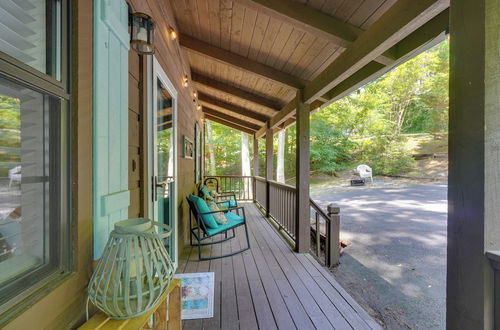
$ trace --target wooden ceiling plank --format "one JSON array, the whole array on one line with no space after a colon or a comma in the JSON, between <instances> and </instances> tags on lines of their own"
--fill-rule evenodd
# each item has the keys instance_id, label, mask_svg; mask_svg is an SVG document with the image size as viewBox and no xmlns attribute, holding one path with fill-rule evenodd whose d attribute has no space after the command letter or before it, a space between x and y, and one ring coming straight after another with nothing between
<instances>
[{"instance_id":1,"label":"wooden ceiling plank","mask_svg":"<svg viewBox=\"0 0 500 330\"><path fill-rule=\"evenodd\" d=\"M286 1L280 0L235 0L239 3L249 8L255 9L277 19L287 23L300 30L321 38L339 46L346 48L350 46L364 31L357 27L307 5L290 0ZM390 64L393 59L391 53L383 53L376 60L384 64Z\"/></svg>"},{"instance_id":2,"label":"wooden ceiling plank","mask_svg":"<svg viewBox=\"0 0 500 330\"><path fill-rule=\"evenodd\" d=\"M292 1L274 0L235 0L247 7L256 9L272 17L288 23L301 30L321 37L343 47L349 46L363 31L356 27L306 5Z\"/></svg>"},{"instance_id":3,"label":"wooden ceiling plank","mask_svg":"<svg viewBox=\"0 0 500 330\"><path fill-rule=\"evenodd\" d=\"M350 76L373 60L383 51L391 47L406 36L410 34L415 27L440 13L450 5L447 1L435 0L400 0L395 4L377 21L332 63L310 83L305 86L304 91L305 102L310 102L325 94L336 85Z\"/></svg>"},{"instance_id":4,"label":"wooden ceiling plank","mask_svg":"<svg viewBox=\"0 0 500 330\"><path fill-rule=\"evenodd\" d=\"M205 114L205 119L207 119L229 127L246 133L251 135L255 134L256 131L245 127L240 126L225 120L212 116L208 114Z\"/></svg>"},{"instance_id":5,"label":"wooden ceiling plank","mask_svg":"<svg viewBox=\"0 0 500 330\"><path fill-rule=\"evenodd\" d=\"M207 56L219 61L255 74L293 88L304 88L306 81L270 67L261 63L250 60L244 57L221 48L216 47L204 42L186 35L181 35L179 39L182 47L188 50L199 54L203 56Z\"/></svg>"},{"instance_id":6,"label":"wooden ceiling plank","mask_svg":"<svg viewBox=\"0 0 500 330\"><path fill-rule=\"evenodd\" d=\"M257 130L261 128L261 124L260 126L256 124L248 122L238 118L229 115L215 110L205 106L203 106L202 109L203 112L210 115L233 123L253 130Z\"/></svg>"},{"instance_id":7,"label":"wooden ceiling plank","mask_svg":"<svg viewBox=\"0 0 500 330\"><path fill-rule=\"evenodd\" d=\"M222 92L233 96L256 104L267 108L273 111L278 112L281 106L276 102L256 94L251 93L245 90L232 86L211 78L205 76L192 70L191 75L192 81L201 85L211 88L215 89Z\"/></svg>"},{"instance_id":8,"label":"wooden ceiling plank","mask_svg":"<svg viewBox=\"0 0 500 330\"><path fill-rule=\"evenodd\" d=\"M198 99L201 104L207 106L215 108L219 108L224 110L230 112L251 118L258 121L263 122L263 123L270 119L270 117L261 113L258 113L244 108L233 104L228 103L212 97L203 93L198 93Z\"/></svg>"},{"instance_id":9,"label":"wooden ceiling plank","mask_svg":"<svg viewBox=\"0 0 500 330\"><path fill-rule=\"evenodd\" d=\"M220 5L220 28L221 44L221 48L225 49L229 49L231 45L231 38L230 38L232 26L231 21L233 4L231 0L221 0Z\"/></svg>"}]
</instances>

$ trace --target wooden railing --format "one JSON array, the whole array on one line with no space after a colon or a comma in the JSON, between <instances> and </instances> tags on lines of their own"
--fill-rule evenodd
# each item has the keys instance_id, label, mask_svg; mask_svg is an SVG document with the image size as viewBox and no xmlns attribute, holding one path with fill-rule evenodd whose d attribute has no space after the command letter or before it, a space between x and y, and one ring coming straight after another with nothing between
<instances>
[{"instance_id":1,"label":"wooden railing","mask_svg":"<svg viewBox=\"0 0 500 330\"><path fill-rule=\"evenodd\" d=\"M340 208L328 205L328 215L318 206L316 202L310 199L311 216L311 253L324 262L325 265L329 267L337 265L339 263L340 253L340 240L339 236L340 228Z\"/></svg>"},{"instance_id":2,"label":"wooden railing","mask_svg":"<svg viewBox=\"0 0 500 330\"><path fill-rule=\"evenodd\" d=\"M208 178L213 178L217 179L219 187L219 191L222 192L230 191L235 193L237 200L244 201L253 201L254 188L253 187L253 177L251 176L220 175L214 176L205 176L205 180Z\"/></svg>"},{"instance_id":3,"label":"wooden railing","mask_svg":"<svg viewBox=\"0 0 500 330\"><path fill-rule=\"evenodd\" d=\"M269 186L269 216L278 224L279 228L289 235L291 239L295 241L296 235L296 188L293 186L269 180L268 182Z\"/></svg>"},{"instance_id":4,"label":"wooden railing","mask_svg":"<svg viewBox=\"0 0 500 330\"><path fill-rule=\"evenodd\" d=\"M205 179L210 178L214 178L218 180L219 186L219 191L234 191L238 200L247 201L252 200L257 203L266 215L274 221L280 231L286 235L291 241L295 242L296 236L296 188L290 185L270 180L257 176L253 177L249 176L228 176L206 176ZM339 241L339 227L340 223L339 208L329 205L327 213L323 210L310 198L311 218L310 217L311 230L311 253L314 255L328 267L338 264L340 248Z\"/></svg>"},{"instance_id":5,"label":"wooden railing","mask_svg":"<svg viewBox=\"0 0 500 330\"><path fill-rule=\"evenodd\" d=\"M258 176L254 176L254 186L255 202L258 203L261 208L266 209L267 191L267 184L266 179Z\"/></svg>"}]
</instances>

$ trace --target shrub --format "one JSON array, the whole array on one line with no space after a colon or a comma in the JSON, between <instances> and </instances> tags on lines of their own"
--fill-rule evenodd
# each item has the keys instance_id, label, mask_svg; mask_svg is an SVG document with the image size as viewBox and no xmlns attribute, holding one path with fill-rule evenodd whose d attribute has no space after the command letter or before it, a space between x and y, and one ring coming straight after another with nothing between
<instances>
[{"instance_id":1,"label":"shrub","mask_svg":"<svg viewBox=\"0 0 500 330\"><path fill-rule=\"evenodd\" d=\"M370 139L360 142L361 146L361 150L357 157L358 160L371 166L375 175L397 175L406 173L416 166L416 162L406 149L404 141L401 138L389 136L383 136Z\"/></svg>"},{"instance_id":2,"label":"shrub","mask_svg":"<svg viewBox=\"0 0 500 330\"><path fill-rule=\"evenodd\" d=\"M318 170L329 174L333 174L337 171L346 168L352 159L352 152L355 150L356 144L349 139L343 132L322 121L312 121L311 124L310 162L311 166L311 170Z\"/></svg>"}]
</instances>

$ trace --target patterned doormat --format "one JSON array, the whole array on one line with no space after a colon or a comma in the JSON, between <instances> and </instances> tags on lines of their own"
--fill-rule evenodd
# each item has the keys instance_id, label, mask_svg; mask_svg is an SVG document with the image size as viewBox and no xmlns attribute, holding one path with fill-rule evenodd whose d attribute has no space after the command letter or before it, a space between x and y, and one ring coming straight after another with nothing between
<instances>
[{"instance_id":1,"label":"patterned doormat","mask_svg":"<svg viewBox=\"0 0 500 330\"><path fill-rule=\"evenodd\" d=\"M204 272L202 273L196 273L176 274L173 278L179 278L182 282L182 319L185 320L192 319L209 318L213 317L214 303L214 272Z\"/></svg>"}]
</instances>

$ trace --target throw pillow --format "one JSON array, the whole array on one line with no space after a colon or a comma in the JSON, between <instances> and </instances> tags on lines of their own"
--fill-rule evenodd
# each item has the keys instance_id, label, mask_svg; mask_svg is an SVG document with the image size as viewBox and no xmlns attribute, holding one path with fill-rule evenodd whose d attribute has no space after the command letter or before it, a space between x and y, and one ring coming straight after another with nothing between
<instances>
[{"instance_id":1,"label":"throw pillow","mask_svg":"<svg viewBox=\"0 0 500 330\"><path fill-rule=\"evenodd\" d=\"M223 212L218 212L220 213L214 213L213 215L216 221L219 225L222 225L227 224L227 220ZM214 202L209 202L208 205L211 211L218 211L220 210L216 203Z\"/></svg>"}]
</instances>

